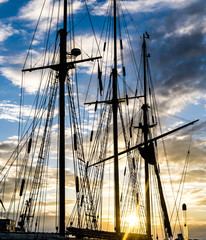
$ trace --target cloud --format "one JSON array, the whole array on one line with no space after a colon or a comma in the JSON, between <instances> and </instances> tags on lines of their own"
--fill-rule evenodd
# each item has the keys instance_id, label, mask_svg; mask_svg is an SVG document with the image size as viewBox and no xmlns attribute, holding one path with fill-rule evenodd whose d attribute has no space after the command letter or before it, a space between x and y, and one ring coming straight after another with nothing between
<instances>
[{"instance_id":1,"label":"cloud","mask_svg":"<svg viewBox=\"0 0 206 240\"><path fill-rule=\"evenodd\" d=\"M190 2L186 0L144 0L132 1L133 0L129 1L121 2L122 6L128 10L131 14L138 13L136 14L148 12L150 13L154 13L165 10L172 9L178 9L183 8L189 4ZM92 14L97 15L105 15L106 12L108 7L111 4L110 1L107 1L102 4L97 6L99 7L94 10L96 11L92 11ZM89 3L90 4L94 3L93 2Z\"/></svg>"},{"instance_id":2,"label":"cloud","mask_svg":"<svg viewBox=\"0 0 206 240\"><path fill-rule=\"evenodd\" d=\"M31 0L19 10L19 14L18 15L19 19L22 19L32 21L37 21L38 18L41 12L43 9L41 17L44 19L47 19L48 15L48 8L49 10L52 5L52 1L51 0L43 2L40 0Z\"/></svg>"},{"instance_id":3,"label":"cloud","mask_svg":"<svg viewBox=\"0 0 206 240\"><path fill-rule=\"evenodd\" d=\"M53 1L51 0L47 1L43 4L44 3L40 0L30 0L26 5L19 10L19 14L18 15L20 19L23 19L31 21L36 21L38 18L40 14L40 13L42 9L41 18L45 20L51 15L51 14L53 6ZM80 9L82 5L81 1L79 1L75 0L74 2L73 9L75 14L76 11L80 11L82 9ZM59 2L55 3L54 8L53 16L57 16L58 14ZM61 8L60 13L60 17L64 16L63 15L62 9L63 5L63 3L61 0L61 4L60 6Z\"/></svg>"},{"instance_id":4,"label":"cloud","mask_svg":"<svg viewBox=\"0 0 206 240\"><path fill-rule=\"evenodd\" d=\"M187 182L192 183L205 183L206 181L206 169L201 169L200 165L198 170L198 167L197 169L189 170L187 173Z\"/></svg>"},{"instance_id":5,"label":"cloud","mask_svg":"<svg viewBox=\"0 0 206 240\"><path fill-rule=\"evenodd\" d=\"M11 67L2 67L1 69L0 67L0 71L3 76L12 82L12 84L20 88L23 86L24 89L25 89L28 94L33 94L37 92L41 83L42 88L44 85L45 87L46 81L48 78L48 74L47 74L42 77L40 71L37 71L30 73L27 74L27 78L23 78L27 80L23 80L23 85L22 84L22 74L19 68Z\"/></svg>"},{"instance_id":6,"label":"cloud","mask_svg":"<svg viewBox=\"0 0 206 240\"><path fill-rule=\"evenodd\" d=\"M206 207L206 198L203 199L197 202L197 205L203 206L204 204Z\"/></svg>"},{"instance_id":7,"label":"cloud","mask_svg":"<svg viewBox=\"0 0 206 240\"><path fill-rule=\"evenodd\" d=\"M148 0L144 1L145 0L141 0L137 2L135 1L127 1L126 4L127 9L132 13L137 12L153 12L159 11L164 9L173 8L180 8L188 4L188 1L184 0L151 0L153 1Z\"/></svg>"},{"instance_id":8,"label":"cloud","mask_svg":"<svg viewBox=\"0 0 206 240\"><path fill-rule=\"evenodd\" d=\"M10 1L8 0L0 0L0 4Z\"/></svg>"},{"instance_id":9,"label":"cloud","mask_svg":"<svg viewBox=\"0 0 206 240\"><path fill-rule=\"evenodd\" d=\"M19 121L19 112L20 108L19 105L13 104L8 101L2 101L4 102L0 102L0 119L5 119L9 121Z\"/></svg>"},{"instance_id":10,"label":"cloud","mask_svg":"<svg viewBox=\"0 0 206 240\"><path fill-rule=\"evenodd\" d=\"M4 141L0 143L0 166L3 167L5 166L7 168L9 166L6 166L5 165L7 161L11 155L12 151L13 152L17 145L17 141L13 141L9 140L11 141ZM2 177L1 175L0 179L1 181L1 177Z\"/></svg>"},{"instance_id":11,"label":"cloud","mask_svg":"<svg viewBox=\"0 0 206 240\"><path fill-rule=\"evenodd\" d=\"M4 41L11 36L15 34L18 34L19 32L19 31L14 29L11 25L12 24L5 25L7 24L3 24L1 21L0 23L1 26L0 31L0 42L3 42Z\"/></svg>"},{"instance_id":12,"label":"cloud","mask_svg":"<svg viewBox=\"0 0 206 240\"><path fill-rule=\"evenodd\" d=\"M10 101L1 101L0 104L0 119L9 120L7 121L14 122L18 122L19 120L20 107L19 105L15 103L11 103ZM29 105L25 105L21 107L22 115L22 120L24 121L29 117L34 115L31 114L34 114L34 109ZM17 136L12 136L8 138L11 140L17 140ZM43 116L42 116L43 118L45 117Z\"/></svg>"},{"instance_id":13,"label":"cloud","mask_svg":"<svg viewBox=\"0 0 206 240\"><path fill-rule=\"evenodd\" d=\"M205 3L201 1L197 4L192 1L144 1L145 3L154 7L158 6L159 10L164 6L165 10L171 8L169 12L161 17L157 17L157 15L151 16L146 24L151 26L151 41L148 39L148 51L152 53L151 62L151 69L155 86L156 93L159 105L159 110L165 114L179 114L190 104L196 106L206 103L206 97L204 89L206 88L204 75L206 63L205 57L206 51L204 32L205 32L205 17L204 13ZM88 52L90 52L92 38L88 36L84 36L83 49L88 49ZM80 69L80 72L91 72L91 68L88 63L84 63L85 67ZM131 60L124 56L124 60L126 63ZM135 2L131 1L127 1L128 6ZM143 2L142 1L138 1L137 5ZM133 11L137 11L133 5ZM98 10L102 8L98 6Z\"/></svg>"},{"instance_id":14,"label":"cloud","mask_svg":"<svg viewBox=\"0 0 206 240\"><path fill-rule=\"evenodd\" d=\"M34 40L35 44L38 44L41 39L43 39L44 33L50 27L51 32L56 28L57 22L61 23L63 20L63 1L60 1L60 6L58 1L55 2L51 0L43 2L40 0L30 0L25 6L20 9L17 18L19 20L29 21L29 24L27 24L27 28L31 28L31 23L33 28L38 22L38 28L36 34L36 36ZM73 12L76 13L77 11L81 11L82 6L82 2L77 0L73 2ZM68 8L68 13L69 11L69 6Z\"/></svg>"},{"instance_id":15,"label":"cloud","mask_svg":"<svg viewBox=\"0 0 206 240\"><path fill-rule=\"evenodd\" d=\"M205 93L206 85L205 77L204 73L206 69L206 61L205 56L206 52L205 35L205 16L206 2L200 0L195 2L191 1L180 9L171 10L168 14L160 18L154 17L150 18L146 25L149 26L155 26L155 28L150 27L151 40L147 40L148 50L151 54L151 69L153 78L156 88L157 98L160 104L160 111L166 111L169 113L179 113L189 104L199 105L206 102L206 97Z\"/></svg>"},{"instance_id":16,"label":"cloud","mask_svg":"<svg viewBox=\"0 0 206 240\"><path fill-rule=\"evenodd\" d=\"M8 54L4 56L0 56L0 64L1 64L5 66L6 64L9 65L13 66L14 65L19 66L19 68L22 67L23 64L25 60L26 55L26 51L22 51L24 52L18 52L20 53L10 56L12 55ZM33 51L32 50L33 57L34 55L34 60L38 59L39 58L39 54L37 52ZM7 50L8 52L10 51L8 50ZM19 70L20 72L20 69Z\"/></svg>"},{"instance_id":17,"label":"cloud","mask_svg":"<svg viewBox=\"0 0 206 240\"><path fill-rule=\"evenodd\" d=\"M5 141L5 142L0 143L0 151L5 151L6 149L6 151L10 150L14 148L15 144L14 142Z\"/></svg>"}]
</instances>

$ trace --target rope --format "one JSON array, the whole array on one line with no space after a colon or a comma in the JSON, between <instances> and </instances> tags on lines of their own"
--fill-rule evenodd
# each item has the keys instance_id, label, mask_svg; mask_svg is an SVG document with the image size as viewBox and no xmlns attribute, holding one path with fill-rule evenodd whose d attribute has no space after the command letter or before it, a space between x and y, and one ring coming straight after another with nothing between
<instances>
[{"instance_id":1,"label":"rope","mask_svg":"<svg viewBox=\"0 0 206 240\"><path fill-rule=\"evenodd\" d=\"M89 19L93 33L95 39L99 54L101 55L100 48L99 50L99 45L97 39L94 29L90 14L88 7L87 2L88 1L84 0L85 5Z\"/></svg>"},{"instance_id":2,"label":"rope","mask_svg":"<svg viewBox=\"0 0 206 240\"><path fill-rule=\"evenodd\" d=\"M179 188L177 192L177 197L176 195L175 203L177 203L179 197L179 201L177 214L175 223L173 233L174 235L177 219L178 218L179 218L178 212L180 208L181 201L183 193L185 181L186 179L187 170L190 158L191 145L192 141L192 134L194 126L192 126L190 137L188 149L186 156L185 163L182 174L181 179L179 184ZM180 224L179 222L179 225L182 233L182 228ZM173 215L175 206L172 211L172 215Z\"/></svg>"},{"instance_id":3,"label":"rope","mask_svg":"<svg viewBox=\"0 0 206 240\"><path fill-rule=\"evenodd\" d=\"M28 57L31 49L32 49L32 45L36 34L36 32L38 28L38 27L42 14L45 4L46 0L44 0L40 13L39 17L37 21L36 27L35 28L34 33L32 37L32 39L29 47L25 61L23 66L23 70L25 68Z\"/></svg>"}]
</instances>

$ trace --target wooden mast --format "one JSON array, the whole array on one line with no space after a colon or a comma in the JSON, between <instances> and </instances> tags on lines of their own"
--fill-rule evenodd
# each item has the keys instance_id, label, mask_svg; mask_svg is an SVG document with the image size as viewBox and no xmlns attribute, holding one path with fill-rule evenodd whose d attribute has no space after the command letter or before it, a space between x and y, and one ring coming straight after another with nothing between
<instances>
[{"instance_id":1,"label":"wooden mast","mask_svg":"<svg viewBox=\"0 0 206 240\"><path fill-rule=\"evenodd\" d=\"M119 192L119 172L118 153L118 128L117 113L118 109L117 90L117 42L116 13L116 0L114 0L113 3L113 9L114 29L114 59L113 78L113 102L112 107L113 105L113 132L114 152L114 192L115 218L115 230L118 235L120 232L120 211Z\"/></svg>"},{"instance_id":2,"label":"wooden mast","mask_svg":"<svg viewBox=\"0 0 206 240\"><path fill-rule=\"evenodd\" d=\"M143 50L143 58L144 78L144 103L142 107L143 111L143 118L144 124L142 129L144 136L144 143L145 149L148 145L148 135L149 131L148 122L148 112L147 93L147 78L146 59L147 55L146 48L146 43L145 38L149 38L150 37L146 34L147 35L146 37L144 33L143 36L143 42L142 46ZM149 238L151 235L151 228L150 209L150 199L149 180L149 165L147 161L145 159L145 195L146 215L146 231Z\"/></svg>"},{"instance_id":3,"label":"wooden mast","mask_svg":"<svg viewBox=\"0 0 206 240\"><path fill-rule=\"evenodd\" d=\"M66 62L66 54L67 48L66 50L67 34L67 0L64 0L64 10L63 23L63 27L64 28L59 31L60 35L60 58L59 79L59 123L60 127L59 131L59 234L62 236L66 235L65 234L65 81L67 73Z\"/></svg>"}]
</instances>

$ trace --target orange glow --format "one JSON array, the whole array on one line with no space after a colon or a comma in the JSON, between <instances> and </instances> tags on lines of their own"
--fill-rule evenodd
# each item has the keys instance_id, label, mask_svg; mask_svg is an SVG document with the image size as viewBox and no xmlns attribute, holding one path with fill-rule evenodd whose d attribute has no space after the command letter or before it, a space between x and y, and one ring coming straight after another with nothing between
<instances>
[{"instance_id":1,"label":"orange glow","mask_svg":"<svg viewBox=\"0 0 206 240\"><path fill-rule=\"evenodd\" d=\"M139 220L136 214L132 213L134 214L130 214L132 215L127 216L126 220L128 223L130 227L134 227L134 226L138 225Z\"/></svg>"}]
</instances>

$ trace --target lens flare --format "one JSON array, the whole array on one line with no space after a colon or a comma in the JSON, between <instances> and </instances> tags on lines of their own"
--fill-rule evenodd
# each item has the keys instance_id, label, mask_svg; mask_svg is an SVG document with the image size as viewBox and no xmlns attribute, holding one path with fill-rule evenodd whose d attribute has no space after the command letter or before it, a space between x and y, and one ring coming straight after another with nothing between
<instances>
[{"instance_id":1,"label":"lens flare","mask_svg":"<svg viewBox=\"0 0 206 240\"><path fill-rule=\"evenodd\" d=\"M133 227L137 225L138 223L138 216L137 218L136 214L132 214L128 216L127 216L126 220L131 228L132 227Z\"/></svg>"}]
</instances>

